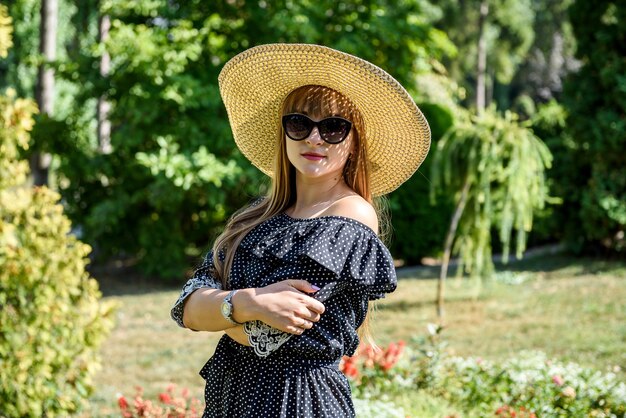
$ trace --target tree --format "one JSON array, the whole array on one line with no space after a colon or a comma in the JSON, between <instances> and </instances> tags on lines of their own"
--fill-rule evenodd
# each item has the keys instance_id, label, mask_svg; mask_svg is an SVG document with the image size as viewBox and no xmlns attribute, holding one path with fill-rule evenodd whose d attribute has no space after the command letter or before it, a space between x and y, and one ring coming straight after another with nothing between
<instances>
[{"instance_id":1,"label":"tree","mask_svg":"<svg viewBox=\"0 0 626 418\"><path fill-rule=\"evenodd\" d=\"M41 114L49 117L53 115L54 111L54 70L48 65L56 59L56 43L58 0L42 0L41 5L40 34L40 52L42 57L42 61L39 65L37 83L35 95L39 109ZM52 157L48 154L35 150L31 157L31 169L33 176L33 181L35 185L48 185L48 171Z\"/></svg>"},{"instance_id":2,"label":"tree","mask_svg":"<svg viewBox=\"0 0 626 418\"><path fill-rule=\"evenodd\" d=\"M0 366L2 370L0 385L0 414L4 417L68 416L79 410L93 388L92 379L100 364L98 353L101 343L112 327L113 304L101 302L97 283L85 270L89 248L70 233L70 221L65 217L57 194L45 187L27 187L28 164L20 158L21 150L29 146L29 133L34 123L33 114L37 109L33 100L16 98L15 90L9 88L0 98ZM0 4L0 57L4 57L10 44L10 22L4 6Z\"/></svg>"},{"instance_id":3,"label":"tree","mask_svg":"<svg viewBox=\"0 0 626 418\"><path fill-rule=\"evenodd\" d=\"M443 33L431 27L430 20L435 18L425 1L415 0L400 3L377 0L344 1L262 2L227 1L195 2L144 1L128 2L116 0L102 3L100 14L110 16L111 26L108 39L99 44L94 37L80 40L81 54L63 65L70 70L59 74L64 78L78 80L81 87L72 121L93 120L94 114L85 115L85 109L91 109L94 98L107 97L111 104L111 152L103 155L94 149L95 138L84 134L86 124L68 126L71 140L58 144L63 180L60 184L74 222L82 226L87 240L95 245L102 257L119 256L137 260L144 273L177 277L189 263L186 257L201 252L223 224L226 217L264 189L263 178L240 154L233 143L227 118L218 92L217 76L224 63L237 53L256 44L275 42L304 42L325 44L368 59L386 69L412 90L416 74L429 71L431 63L452 47ZM101 75L97 65L106 52L111 56L111 72Z\"/></svg>"},{"instance_id":4,"label":"tree","mask_svg":"<svg viewBox=\"0 0 626 418\"><path fill-rule=\"evenodd\" d=\"M468 90L467 100L464 104L469 108L472 104L471 99L477 104L477 109L491 104L497 84L509 84L515 75L516 71L526 58L534 37L532 22L536 19L530 0L447 0L437 3L443 10L443 19L437 22L437 27L447 33L459 52L456 56L447 56L443 61L453 79ZM500 100L497 108L508 109L508 101ZM481 98L484 90L484 100Z\"/></svg>"},{"instance_id":5,"label":"tree","mask_svg":"<svg viewBox=\"0 0 626 418\"><path fill-rule=\"evenodd\" d=\"M449 260L452 253L460 254L458 274L465 270L476 279L490 276L493 270L491 236L492 226L497 226L503 247L503 261L508 259L511 236L514 229L516 234L516 256L520 258L525 248L527 232L531 231L534 211L543 207L547 197L547 190L545 186L545 169L550 167L551 156L546 146L530 131L528 123L519 123L516 115L508 111L500 117L492 106L481 114L462 120L441 139L436 148L432 168L432 193L438 192L442 189L455 196L456 205L446 240L438 288L437 306L438 316L443 319L444 286Z\"/></svg>"},{"instance_id":6,"label":"tree","mask_svg":"<svg viewBox=\"0 0 626 418\"><path fill-rule=\"evenodd\" d=\"M567 175L558 180L564 188L563 222L566 226L569 246L578 251L626 253L626 178L623 174L626 158L624 151L626 147L626 63L626 1L621 0L593 2L575 1L569 11L577 45L576 57L583 63L579 71L570 75L566 80L564 92L564 103L568 113L567 126L570 154L564 154L558 164L568 164Z\"/></svg>"}]
</instances>

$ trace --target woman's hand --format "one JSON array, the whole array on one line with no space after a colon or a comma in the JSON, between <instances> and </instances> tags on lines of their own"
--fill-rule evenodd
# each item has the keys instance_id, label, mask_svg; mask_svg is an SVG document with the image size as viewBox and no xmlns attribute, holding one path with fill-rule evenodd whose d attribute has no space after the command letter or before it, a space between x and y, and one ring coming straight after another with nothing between
<instances>
[{"instance_id":1,"label":"woman's hand","mask_svg":"<svg viewBox=\"0 0 626 418\"><path fill-rule=\"evenodd\" d=\"M261 288L245 289L236 293L233 298L234 312L234 319L240 322L256 319L260 320L270 326L285 332L299 335L306 329L310 329L320 318L325 309L324 305L305 293L313 293L320 290L306 281L289 279ZM237 315L238 309L241 315Z\"/></svg>"}]
</instances>

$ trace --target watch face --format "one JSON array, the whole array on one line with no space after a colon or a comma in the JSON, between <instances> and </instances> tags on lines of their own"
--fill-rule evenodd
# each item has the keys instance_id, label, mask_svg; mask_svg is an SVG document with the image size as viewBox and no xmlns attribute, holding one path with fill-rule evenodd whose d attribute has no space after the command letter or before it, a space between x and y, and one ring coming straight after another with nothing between
<instances>
[{"instance_id":1,"label":"watch face","mask_svg":"<svg viewBox=\"0 0 626 418\"><path fill-rule=\"evenodd\" d=\"M225 302L221 304L221 311L223 316L225 317L229 317L231 312L231 305Z\"/></svg>"}]
</instances>

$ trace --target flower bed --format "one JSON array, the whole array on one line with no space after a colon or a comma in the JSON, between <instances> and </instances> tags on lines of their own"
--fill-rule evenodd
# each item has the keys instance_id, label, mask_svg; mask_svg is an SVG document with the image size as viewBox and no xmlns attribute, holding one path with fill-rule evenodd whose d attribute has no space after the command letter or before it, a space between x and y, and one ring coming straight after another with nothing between
<instances>
[{"instance_id":1,"label":"flower bed","mask_svg":"<svg viewBox=\"0 0 626 418\"><path fill-rule=\"evenodd\" d=\"M500 418L580 417L585 416L615 418L626 416L626 384L620 381L615 373L604 373L572 363L565 363L549 359L542 352L522 352L516 357L503 362L493 362L478 358L447 357L440 337L441 328L430 325L428 336L416 339L410 344L398 342L379 349L363 345L353 357L344 357L339 368L348 378L352 387L357 414L360 418L409 417L405 409L395 404L396 399L414 398L419 393L438 399L446 400L458 410L466 412L473 416L493 416ZM163 418L194 418L202 414L202 402L189 396L189 392L183 389L179 395L175 394L175 387L171 385L156 400L144 399L142 389L138 387L136 397L130 401L120 395L118 404L124 418L144 417ZM431 416L444 417L445 413ZM458 415L447 415L451 418Z\"/></svg>"},{"instance_id":2,"label":"flower bed","mask_svg":"<svg viewBox=\"0 0 626 418\"><path fill-rule=\"evenodd\" d=\"M354 357L344 357L340 368L350 380L355 396L363 399L389 401L399 394L408 391L423 390L435 397L443 398L464 410L469 410L482 416L551 417L591 416L596 417L626 417L626 384L620 381L615 373L604 373L572 363L565 363L549 359L542 352L521 352L517 357L498 363L476 358L446 357L439 335L442 329L430 325L429 336L414 340L415 344L408 346L402 342L394 343L378 351L370 347L362 347Z\"/></svg>"}]
</instances>

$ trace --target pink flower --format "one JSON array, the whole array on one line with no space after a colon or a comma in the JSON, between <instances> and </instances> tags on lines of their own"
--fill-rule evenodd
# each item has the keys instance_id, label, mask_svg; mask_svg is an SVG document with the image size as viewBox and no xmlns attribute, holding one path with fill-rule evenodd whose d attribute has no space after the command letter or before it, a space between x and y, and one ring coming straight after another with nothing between
<instances>
[{"instance_id":1,"label":"pink flower","mask_svg":"<svg viewBox=\"0 0 626 418\"><path fill-rule=\"evenodd\" d=\"M561 386L564 384L564 380L562 376L558 375L553 375L552 378L553 383L557 385L557 386Z\"/></svg>"},{"instance_id":2,"label":"pink flower","mask_svg":"<svg viewBox=\"0 0 626 418\"><path fill-rule=\"evenodd\" d=\"M576 397L576 393L575 389L570 386L568 386L563 389L562 394L565 397L570 398L574 398Z\"/></svg>"}]
</instances>

